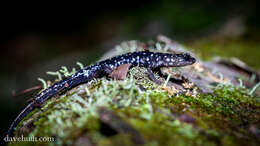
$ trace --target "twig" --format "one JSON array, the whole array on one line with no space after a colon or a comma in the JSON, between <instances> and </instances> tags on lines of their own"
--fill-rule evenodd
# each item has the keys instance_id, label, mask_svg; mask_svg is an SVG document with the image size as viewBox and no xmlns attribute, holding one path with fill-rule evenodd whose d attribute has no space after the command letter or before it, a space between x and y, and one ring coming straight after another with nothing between
<instances>
[{"instance_id":1,"label":"twig","mask_svg":"<svg viewBox=\"0 0 260 146\"><path fill-rule=\"evenodd\" d=\"M29 88L22 91L18 93L16 93L13 89L12 93L12 96L15 97L25 94L29 92L37 90L42 88L42 86L36 86Z\"/></svg>"}]
</instances>

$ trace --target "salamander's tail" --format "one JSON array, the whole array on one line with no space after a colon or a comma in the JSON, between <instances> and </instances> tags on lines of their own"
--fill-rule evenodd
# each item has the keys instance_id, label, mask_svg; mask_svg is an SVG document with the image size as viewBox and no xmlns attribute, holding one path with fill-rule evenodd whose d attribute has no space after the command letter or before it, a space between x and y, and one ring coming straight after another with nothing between
<instances>
[{"instance_id":1,"label":"salamander's tail","mask_svg":"<svg viewBox=\"0 0 260 146\"><path fill-rule=\"evenodd\" d=\"M13 136L14 128L15 130L16 126L20 123L20 121L24 119L24 117L28 115L28 113L30 113L35 108L34 105L36 103L32 102L28 104L16 118L13 122L8 130L8 131L5 137L8 137Z\"/></svg>"}]
</instances>

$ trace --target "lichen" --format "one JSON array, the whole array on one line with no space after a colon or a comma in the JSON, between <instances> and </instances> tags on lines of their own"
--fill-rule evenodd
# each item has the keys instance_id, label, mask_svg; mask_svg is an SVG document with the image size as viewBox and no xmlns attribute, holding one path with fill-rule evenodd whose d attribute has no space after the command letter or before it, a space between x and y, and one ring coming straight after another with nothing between
<instances>
[{"instance_id":1,"label":"lichen","mask_svg":"<svg viewBox=\"0 0 260 146\"><path fill-rule=\"evenodd\" d=\"M97 145L135 145L129 134L117 132L116 134L109 135L102 133L102 123L99 116L98 109L101 107L105 107L121 117L127 123L131 125L140 132L144 139L146 145L246 145L256 145L260 143L257 137L259 135L260 123L260 104L259 97L254 97L246 87L229 84L220 83L217 87L212 87L213 94L200 93L195 95L179 94L174 94L156 84L149 79L145 68L135 67L130 70L126 80L114 80L104 77L79 86L60 96L48 101L42 108L27 116L23 123L36 112L41 114L34 120L34 126L27 136L55 136L55 142L43 143L24 142L22 143L10 143L10 145L36 145L40 144L45 145L70 145L75 144L81 140L85 140ZM157 79L162 81L167 88L172 86L166 83L170 80L164 79L157 75L155 75ZM21 134L16 131L16 135ZM23 124L20 124L19 129Z\"/></svg>"}]
</instances>

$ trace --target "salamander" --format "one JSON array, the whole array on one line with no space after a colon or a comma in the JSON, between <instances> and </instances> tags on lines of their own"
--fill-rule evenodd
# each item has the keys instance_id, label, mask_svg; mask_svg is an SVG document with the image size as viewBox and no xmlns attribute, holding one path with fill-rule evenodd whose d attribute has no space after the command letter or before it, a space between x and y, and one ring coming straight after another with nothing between
<instances>
[{"instance_id":1,"label":"salamander","mask_svg":"<svg viewBox=\"0 0 260 146\"><path fill-rule=\"evenodd\" d=\"M65 92L78 85L89 82L95 78L100 78L108 75L115 69L121 65L126 64L131 64L130 68L136 66L144 67L150 70L157 69L163 67L179 67L183 66L190 65L196 62L196 59L187 53L181 54L176 54L162 53L146 51L139 51L141 52L136 52L123 54L97 63L93 65L86 67L78 71L74 74L60 81L55 83L51 86L44 90L34 97L34 98L20 113L12 123L8 131L6 136L12 136L14 130L21 120L25 117L36 108L37 108L50 98L61 93Z\"/></svg>"}]
</instances>

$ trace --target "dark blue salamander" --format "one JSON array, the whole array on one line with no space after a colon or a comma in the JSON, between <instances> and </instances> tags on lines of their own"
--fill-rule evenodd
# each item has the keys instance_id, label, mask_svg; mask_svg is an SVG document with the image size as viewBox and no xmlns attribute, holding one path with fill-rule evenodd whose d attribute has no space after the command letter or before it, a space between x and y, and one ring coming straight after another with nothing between
<instances>
[{"instance_id":1,"label":"dark blue salamander","mask_svg":"<svg viewBox=\"0 0 260 146\"><path fill-rule=\"evenodd\" d=\"M190 65L196 62L196 59L192 57L188 54L178 54L158 53L146 51L137 52L129 53L114 57L110 59L105 60L84 68L69 77L58 82L49 87L37 95L36 96L33 101L30 102L22 111L16 118L11 125L6 136L12 136L13 131L22 119L36 108L43 104L46 101L55 95L59 94L59 93L67 91L72 88L79 85L90 81L96 78L100 78L109 75L114 69L123 64L131 64L130 68L131 67L138 66L153 70L162 67L179 67L183 66Z\"/></svg>"}]
</instances>

